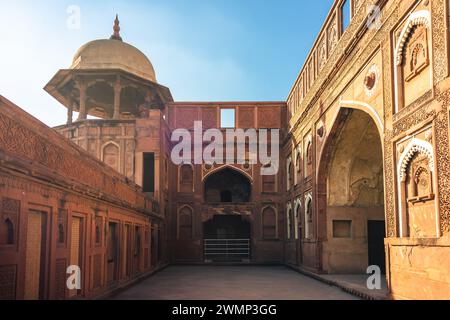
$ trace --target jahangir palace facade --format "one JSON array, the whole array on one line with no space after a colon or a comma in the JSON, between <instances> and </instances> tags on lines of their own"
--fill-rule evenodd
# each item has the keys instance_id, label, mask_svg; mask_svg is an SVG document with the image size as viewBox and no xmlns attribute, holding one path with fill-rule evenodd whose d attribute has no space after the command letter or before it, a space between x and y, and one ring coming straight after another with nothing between
<instances>
[{"instance_id":1,"label":"jahangir palace facade","mask_svg":"<svg viewBox=\"0 0 450 320\"><path fill-rule=\"evenodd\" d=\"M102 297L169 264L203 264L226 263L284 264L307 272L331 274L365 274L369 266L377 265L386 277L392 299L450 299L450 202L449 133L450 77L449 33L450 2L442 0L336 0L286 101L274 102L174 102L169 88L158 83L153 65L144 54L121 38L118 18L111 38L89 42L77 51L69 68L59 70L44 89L68 109L67 124L50 129L2 97L0 112L0 299L69 299ZM193 132L197 121L202 121L203 129L280 129L280 169L277 175L261 175L263 164L254 164L246 159L239 164L193 163L174 164L170 156L175 145L170 136L178 128ZM80 290L66 288L67 266L80 266L82 283ZM233 115L232 125L224 126L224 114ZM243 147L248 156L253 148L244 140Z\"/></svg>"}]
</instances>

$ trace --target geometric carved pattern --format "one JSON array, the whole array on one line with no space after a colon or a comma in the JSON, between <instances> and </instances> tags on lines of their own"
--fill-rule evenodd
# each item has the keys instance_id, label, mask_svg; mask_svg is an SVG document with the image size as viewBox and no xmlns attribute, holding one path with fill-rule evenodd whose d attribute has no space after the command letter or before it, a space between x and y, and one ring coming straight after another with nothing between
<instances>
[{"instance_id":1,"label":"geometric carved pattern","mask_svg":"<svg viewBox=\"0 0 450 320\"><path fill-rule=\"evenodd\" d=\"M0 300L14 300L16 297L16 266L0 266Z\"/></svg>"},{"instance_id":2,"label":"geometric carved pattern","mask_svg":"<svg viewBox=\"0 0 450 320\"><path fill-rule=\"evenodd\" d=\"M318 67L319 71L321 71L327 60L327 45L326 40L324 37L321 41L321 42L318 49Z\"/></svg>"},{"instance_id":3,"label":"geometric carved pattern","mask_svg":"<svg viewBox=\"0 0 450 320\"><path fill-rule=\"evenodd\" d=\"M449 151L450 147L449 143L448 128L449 118L447 110L443 110L437 114L436 122L435 122L437 162L436 163L437 167L438 190L450 190L450 156ZM441 224L441 231L444 235L450 233L450 195L446 192L440 192L439 197L440 220ZM444 104L445 108L449 105Z\"/></svg>"},{"instance_id":4,"label":"geometric carved pattern","mask_svg":"<svg viewBox=\"0 0 450 320\"><path fill-rule=\"evenodd\" d=\"M56 261L55 280L55 288L56 286L55 298L58 300L64 300L65 298L66 282L66 260L64 259L60 259Z\"/></svg>"},{"instance_id":5,"label":"geometric carved pattern","mask_svg":"<svg viewBox=\"0 0 450 320\"><path fill-rule=\"evenodd\" d=\"M20 201L18 200L11 199L7 198L3 198L2 203L2 211L3 213L14 214L18 214L20 210Z\"/></svg>"},{"instance_id":6,"label":"geometric carved pattern","mask_svg":"<svg viewBox=\"0 0 450 320\"><path fill-rule=\"evenodd\" d=\"M432 39L433 45L432 43L433 52L434 60L433 58L434 84L436 84L447 76L448 65L447 58L448 52L447 45L448 47L447 38L448 32L446 24L448 20L446 6L447 8L447 0L435 0L431 2L433 15L432 18L433 19L432 24L433 28Z\"/></svg>"},{"instance_id":7,"label":"geometric carved pattern","mask_svg":"<svg viewBox=\"0 0 450 320\"><path fill-rule=\"evenodd\" d=\"M140 196L136 198L135 190L122 179L116 176L110 171L105 172L104 167L100 164L87 157L80 157L79 153L75 147L62 143L65 139L56 134L51 137L46 137L35 131L43 129L33 122L29 124L21 122L1 112L0 117L0 149L14 157L24 160L30 160L51 169L57 174L73 180L78 183L82 183L97 191L101 190L101 192L111 198L120 198L124 203L135 205L138 200L143 200L144 196ZM52 141L54 137L56 141Z\"/></svg>"},{"instance_id":8,"label":"geometric carved pattern","mask_svg":"<svg viewBox=\"0 0 450 320\"><path fill-rule=\"evenodd\" d=\"M10 246L11 245L17 244L18 232L18 225L20 210L20 201L8 198L2 198L2 204L0 218L0 246L6 245Z\"/></svg>"},{"instance_id":9,"label":"geometric carved pattern","mask_svg":"<svg viewBox=\"0 0 450 320\"><path fill-rule=\"evenodd\" d=\"M338 40L337 21L336 17L335 16L331 22L327 32L328 38L328 51L329 53L333 52L333 51L337 44Z\"/></svg>"}]
</instances>

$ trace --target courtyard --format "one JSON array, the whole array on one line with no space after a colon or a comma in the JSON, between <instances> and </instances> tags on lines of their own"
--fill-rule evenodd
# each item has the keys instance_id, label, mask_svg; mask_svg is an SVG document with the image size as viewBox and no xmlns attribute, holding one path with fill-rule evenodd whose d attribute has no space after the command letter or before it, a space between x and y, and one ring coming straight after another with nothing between
<instances>
[{"instance_id":1,"label":"courtyard","mask_svg":"<svg viewBox=\"0 0 450 320\"><path fill-rule=\"evenodd\" d=\"M298 273L286 267L280 266L171 266L113 297L117 300L354 300L359 299L347 293L336 287L328 285Z\"/></svg>"}]
</instances>

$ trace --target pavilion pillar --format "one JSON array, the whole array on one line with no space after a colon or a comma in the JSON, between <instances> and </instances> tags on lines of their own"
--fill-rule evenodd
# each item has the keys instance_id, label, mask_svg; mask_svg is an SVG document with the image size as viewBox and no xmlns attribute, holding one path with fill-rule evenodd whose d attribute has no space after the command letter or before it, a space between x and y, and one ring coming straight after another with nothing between
<instances>
[{"instance_id":1,"label":"pavilion pillar","mask_svg":"<svg viewBox=\"0 0 450 320\"><path fill-rule=\"evenodd\" d=\"M83 120L87 119L86 100L86 85L83 83L79 83L80 99L79 111L79 115L78 120Z\"/></svg>"},{"instance_id":2,"label":"pavilion pillar","mask_svg":"<svg viewBox=\"0 0 450 320\"><path fill-rule=\"evenodd\" d=\"M117 120L120 119L120 104L122 87L120 81L120 77L117 77L117 79L114 86L114 108L113 119Z\"/></svg>"},{"instance_id":3,"label":"pavilion pillar","mask_svg":"<svg viewBox=\"0 0 450 320\"><path fill-rule=\"evenodd\" d=\"M67 125L71 125L73 122L73 108L74 110L73 104L69 106L67 112Z\"/></svg>"}]
</instances>

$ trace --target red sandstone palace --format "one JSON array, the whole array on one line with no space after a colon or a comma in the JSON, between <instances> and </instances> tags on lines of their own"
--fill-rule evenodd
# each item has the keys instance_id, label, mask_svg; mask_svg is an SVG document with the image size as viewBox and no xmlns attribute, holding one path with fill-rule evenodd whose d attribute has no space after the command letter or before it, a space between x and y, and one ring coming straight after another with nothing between
<instances>
[{"instance_id":1,"label":"red sandstone palace","mask_svg":"<svg viewBox=\"0 0 450 320\"><path fill-rule=\"evenodd\" d=\"M402 1L336 0L286 101L278 102L174 102L169 88L158 83L153 66L145 54L121 39L118 18L111 38L89 42L77 51L69 68L58 71L44 89L68 110L67 124L50 129L4 98L0 101L0 299L64 299L105 297L112 292L154 272L167 265L180 263L211 264L221 262L269 264L282 264L316 273L343 274L364 274L369 266L376 265L385 273L391 297L401 299L450 299L450 147L449 143L450 67L450 2L442 0ZM174 144L170 136L177 129L193 130L195 121L202 121L203 130L214 129L224 131L231 126L223 124L225 114L232 115L232 127L239 129L280 129L280 171L275 175L261 175L263 164L244 163L224 165L213 163L175 165L170 157ZM81 290L66 287L68 265L81 269ZM245 143L246 154L252 149Z\"/></svg>"}]
</instances>

